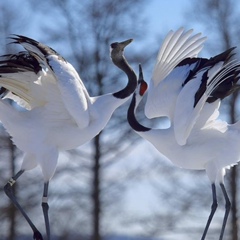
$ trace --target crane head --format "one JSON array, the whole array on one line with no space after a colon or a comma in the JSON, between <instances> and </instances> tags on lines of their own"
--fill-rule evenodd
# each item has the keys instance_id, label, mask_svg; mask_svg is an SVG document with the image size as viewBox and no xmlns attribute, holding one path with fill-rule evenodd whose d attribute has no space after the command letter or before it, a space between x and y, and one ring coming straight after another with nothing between
<instances>
[{"instance_id":1,"label":"crane head","mask_svg":"<svg viewBox=\"0 0 240 240\"><path fill-rule=\"evenodd\" d=\"M140 96L143 96L147 90L148 89L148 85L144 80L142 69L142 67L140 63L139 66L139 70L138 85L138 90L139 88L138 92Z\"/></svg>"},{"instance_id":2,"label":"crane head","mask_svg":"<svg viewBox=\"0 0 240 240\"><path fill-rule=\"evenodd\" d=\"M115 42L110 45L110 55L112 59L112 61L120 61L123 57L124 48L133 41L133 39L129 39L127 40L126 40L122 42Z\"/></svg>"}]
</instances>

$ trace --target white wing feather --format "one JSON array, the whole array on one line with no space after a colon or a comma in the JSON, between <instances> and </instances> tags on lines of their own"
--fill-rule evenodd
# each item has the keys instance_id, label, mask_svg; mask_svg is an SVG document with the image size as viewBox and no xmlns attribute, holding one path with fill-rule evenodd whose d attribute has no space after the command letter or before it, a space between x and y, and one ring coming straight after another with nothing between
<instances>
[{"instance_id":1,"label":"white wing feather","mask_svg":"<svg viewBox=\"0 0 240 240\"><path fill-rule=\"evenodd\" d=\"M17 35L14 39L26 49L31 55L35 57L40 64L47 69L49 75L54 81L55 86L58 90L58 94L55 93L60 105L67 110L70 115L80 128L85 128L89 123L90 119L88 110L88 106L90 102L89 96L87 91L78 74L71 64L64 60L59 54L49 47L34 40L26 37ZM24 94L29 95L33 95L33 99L35 97L32 93L28 86L26 91L22 89L22 93L20 96L27 102L34 102L30 99L26 99ZM27 84L27 81L23 82L23 86ZM45 100L43 93L41 97ZM15 91L18 91L18 87L16 87ZM31 85L34 86L38 83L36 83ZM45 83L40 81L42 85ZM50 97L48 100L52 100ZM46 77L44 80L47 81ZM45 90L40 90L41 92ZM46 84L46 88L48 87ZM51 104L50 102L47 103Z\"/></svg>"},{"instance_id":2,"label":"white wing feather","mask_svg":"<svg viewBox=\"0 0 240 240\"><path fill-rule=\"evenodd\" d=\"M191 57L196 57L203 47L203 44L207 38L205 37L200 38L201 32L191 37L193 30L189 30L184 33L184 28L181 28L175 32L170 31L166 37L160 49L158 54L156 63L154 68L152 80L155 86L165 78L174 68L179 63L184 59L188 57L193 58Z\"/></svg>"},{"instance_id":3,"label":"white wing feather","mask_svg":"<svg viewBox=\"0 0 240 240\"><path fill-rule=\"evenodd\" d=\"M214 90L225 80L225 76L234 68L239 64L236 62L230 62L226 65L224 70L219 74L218 74L222 67L224 62L219 62L212 67L208 72L208 77L206 89L202 96L198 101L194 108L195 95L199 88L201 84L202 79L202 75L206 70L203 69L196 78L188 82L184 87L178 96L176 106L174 118L174 127L175 137L179 145L185 145L190 134L197 121L202 121L203 117L206 121L209 119L213 120L210 114L214 114L215 118L217 115L215 109L217 110L219 106L218 100L215 104L206 105L206 101ZM204 110L204 114L202 117L201 115Z\"/></svg>"},{"instance_id":4,"label":"white wing feather","mask_svg":"<svg viewBox=\"0 0 240 240\"><path fill-rule=\"evenodd\" d=\"M84 128L89 125L90 118L88 110L89 104L89 95L78 74L71 64L64 61L59 60L56 55L52 55L48 57L49 60L49 64L53 70L56 78L56 83L60 92L62 101L64 105L79 127L80 128Z\"/></svg>"},{"instance_id":5,"label":"white wing feather","mask_svg":"<svg viewBox=\"0 0 240 240\"><path fill-rule=\"evenodd\" d=\"M196 34L192 36L193 30L189 30L185 32L183 28L181 28L175 32L170 31L163 42L158 54L156 64L153 72L153 76L150 82L149 87L145 109L145 115L149 118L159 117L163 116L167 116L173 119L173 106L175 106L176 98L180 91L181 91L182 85L189 72L195 65L192 64L184 66L175 67L186 58L191 58L196 57L201 50L206 37L201 37L201 33Z\"/></svg>"}]
</instances>

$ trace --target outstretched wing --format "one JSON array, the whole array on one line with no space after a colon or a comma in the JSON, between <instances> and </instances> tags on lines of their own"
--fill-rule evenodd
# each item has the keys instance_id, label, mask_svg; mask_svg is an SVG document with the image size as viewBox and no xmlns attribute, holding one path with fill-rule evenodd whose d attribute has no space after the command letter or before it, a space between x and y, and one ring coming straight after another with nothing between
<instances>
[{"instance_id":1,"label":"outstretched wing","mask_svg":"<svg viewBox=\"0 0 240 240\"><path fill-rule=\"evenodd\" d=\"M35 107L43 105L46 102L44 98L47 96L43 92L44 89L40 86L41 79L47 74L40 64L36 58L32 56L27 52L20 52L16 54L10 54L1 56L0 61L0 82L1 88L5 90L2 94L2 97L6 97L12 99L22 106L29 110ZM47 80L54 78L50 75Z\"/></svg>"},{"instance_id":2,"label":"outstretched wing","mask_svg":"<svg viewBox=\"0 0 240 240\"><path fill-rule=\"evenodd\" d=\"M32 39L18 35L11 38L17 43L22 45L26 50L24 59L19 63L19 54L14 55L14 57L9 56L7 60L2 62L2 69L7 67L6 66L17 64L17 66L12 66L11 69L15 69L13 74L9 68L9 73L5 72L1 79L1 83L6 80L2 86L8 89L28 103L31 109L32 108L47 102L51 105L51 101L54 101L54 105L66 110L75 121L81 129L85 127L89 124L89 111L88 113L89 96L87 91L78 74L71 64L64 59L55 51L51 48ZM29 65L29 61L25 60L29 58L34 61L40 70L36 73L33 66ZM49 89L51 89L56 99L54 99L50 96ZM15 82L10 85L10 79ZM14 64L12 58L16 59ZM25 74L28 77L25 79ZM19 90L20 81L21 85ZM49 93L45 95L47 91Z\"/></svg>"},{"instance_id":3,"label":"outstretched wing","mask_svg":"<svg viewBox=\"0 0 240 240\"><path fill-rule=\"evenodd\" d=\"M184 86L177 99L174 118L174 125L175 137L178 143L178 144L182 145L186 144L188 138L195 124L200 121L202 123L206 122L213 115L217 117L216 111L219 106L219 101L227 96L233 92L236 88L237 81L239 80L240 66L239 62L229 60L229 56L232 56L232 48L221 55L228 59L226 63L222 58L222 61L216 62L213 66L212 63L218 59L219 61L219 55L214 58L210 59L211 64L207 63L202 69L198 71L192 79L187 82Z\"/></svg>"},{"instance_id":4,"label":"outstretched wing","mask_svg":"<svg viewBox=\"0 0 240 240\"><path fill-rule=\"evenodd\" d=\"M170 31L166 37L159 51L153 73L152 81L153 81L155 86L165 78L183 59L196 57L203 47L203 43L206 41L206 36L201 38L201 33L196 34L192 36L193 31L192 29L184 32L184 28L179 28L176 32Z\"/></svg>"},{"instance_id":5,"label":"outstretched wing","mask_svg":"<svg viewBox=\"0 0 240 240\"><path fill-rule=\"evenodd\" d=\"M164 112L160 113L160 109L167 108L166 104L172 105L171 104L173 100L169 99L162 101L164 105L161 105L161 101L163 97L160 90L164 88L165 93L171 91L173 88L173 80L180 87L176 87L179 92L181 85L185 79L187 74L192 68L189 63L179 65L183 60L196 57L203 47L206 37L201 37L201 33L196 34L192 36L193 30L189 30L185 32L183 28L179 28L176 32L170 31L166 37L159 51L154 69L152 78L150 82L149 87L147 99L145 107L145 113L148 118L163 116ZM194 65L196 63L191 63Z\"/></svg>"}]
</instances>

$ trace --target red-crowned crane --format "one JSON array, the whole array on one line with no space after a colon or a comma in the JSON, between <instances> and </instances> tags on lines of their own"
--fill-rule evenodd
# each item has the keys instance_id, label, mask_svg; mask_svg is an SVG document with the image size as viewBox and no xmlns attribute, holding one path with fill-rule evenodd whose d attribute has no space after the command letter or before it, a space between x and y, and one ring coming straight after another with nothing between
<instances>
[{"instance_id":1,"label":"red-crowned crane","mask_svg":"<svg viewBox=\"0 0 240 240\"><path fill-rule=\"evenodd\" d=\"M57 165L59 150L66 150L75 148L85 143L95 137L106 125L115 109L127 101L137 86L137 77L123 55L125 47L132 42L132 39L121 42L116 42L111 44L111 59L116 66L126 73L128 80L127 85L121 90L116 92L94 97L89 96L88 92L74 67L69 63L53 49L45 45L27 37L18 35L14 35L12 39L14 43L22 45L26 51L16 53L2 56L0 60L0 85L2 88L1 94L5 96L0 100L0 120L12 138L16 146L24 152L23 162L20 171L14 176L9 181L4 188L5 192L25 218L32 229L34 234L34 239L41 240L42 236L18 202L13 193L12 186L16 181L25 171L30 170L40 164L44 180L44 188L43 192L42 205L46 228L47 239L50 239L50 227L48 213L48 190L49 182L53 175ZM8 103L7 98L12 99L27 110L21 111Z\"/></svg>"},{"instance_id":2,"label":"red-crowned crane","mask_svg":"<svg viewBox=\"0 0 240 240\"><path fill-rule=\"evenodd\" d=\"M159 152L165 156L174 164L182 168L197 170L201 170L205 169L208 176L211 182L213 199L211 211L201 239L204 240L215 212L217 208L216 183L220 185L226 203L224 216L219 240L223 239L224 232L231 206L231 204L226 190L224 184L225 169L230 167L238 163L240 159L240 121L231 125L224 121L213 118L209 119L205 124L200 124L196 123L192 128L185 145L180 145L176 139L173 125L166 129L154 129L144 126L137 121L135 114L136 109L148 87L143 78L142 72L140 67L139 81L128 110L128 121L131 127L143 138L150 142ZM204 105L210 100L215 100L223 97L236 88L235 84L232 84L232 89L230 89L229 81L236 82L240 79L240 63L235 61L231 61L217 71L212 71L208 68L204 69L192 77L189 83L192 83L200 78L202 82L202 87L197 98L196 103L192 101L192 96L185 93L185 102L191 102L191 106L195 107L199 104ZM206 113L199 111L199 119L201 119L201 115ZM181 121L181 114L178 120Z\"/></svg>"}]
</instances>

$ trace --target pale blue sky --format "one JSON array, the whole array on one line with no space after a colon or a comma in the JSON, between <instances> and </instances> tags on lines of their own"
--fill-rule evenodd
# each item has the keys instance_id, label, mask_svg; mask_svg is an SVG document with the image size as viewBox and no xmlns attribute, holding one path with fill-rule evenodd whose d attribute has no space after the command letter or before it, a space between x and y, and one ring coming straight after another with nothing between
<instances>
[{"instance_id":1,"label":"pale blue sky","mask_svg":"<svg viewBox=\"0 0 240 240\"><path fill-rule=\"evenodd\" d=\"M184 13L189 6L190 1L188 0L181 0L183 1L175 0L169 0L171 1L163 0L152 0L148 6L147 10L146 8L147 16L149 19L149 25L153 32L159 33L168 31L171 29L180 27L186 25L187 19L188 18L183 18Z\"/></svg>"}]
</instances>

